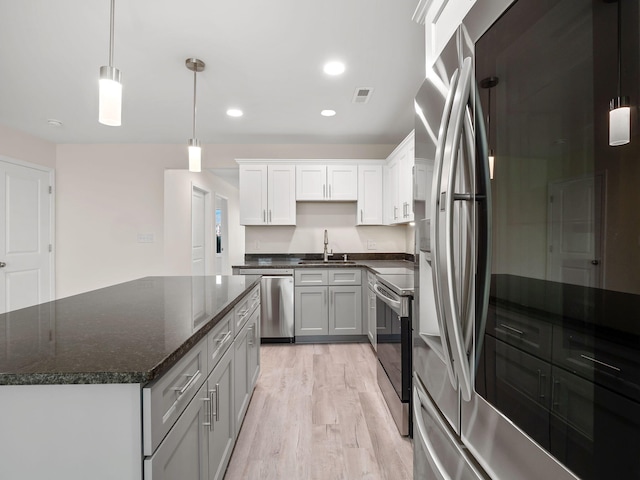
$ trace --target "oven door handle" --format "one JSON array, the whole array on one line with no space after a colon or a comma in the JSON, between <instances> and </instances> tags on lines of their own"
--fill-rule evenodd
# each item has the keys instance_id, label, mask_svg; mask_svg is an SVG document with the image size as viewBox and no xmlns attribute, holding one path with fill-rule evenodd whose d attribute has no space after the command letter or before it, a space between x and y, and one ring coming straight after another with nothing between
<instances>
[{"instance_id":1,"label":"oven door handle","mask_svg":"<svg viewBox=\"0 0 640 480\"><path fill-rule=\"evenodd\" d=\"M384 293L379 287L376 282L373 286L374 292L377 294L375 295L393 308L397 310L401 307L401 301L393 298Z\"/></svg>"}]
</instances>

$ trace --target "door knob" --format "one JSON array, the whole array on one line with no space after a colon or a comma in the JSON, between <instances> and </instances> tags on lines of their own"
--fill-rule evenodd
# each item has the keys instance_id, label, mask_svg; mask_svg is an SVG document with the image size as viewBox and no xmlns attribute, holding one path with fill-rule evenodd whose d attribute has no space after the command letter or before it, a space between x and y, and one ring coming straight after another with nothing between
<instances>
[{"instance_id":1,"label":"door knob","mask_svg":"<svg viewBox=\"0 0 640 480\"><path fill-rule=\"evenodd\" d=\"M599 265L599 261L597 260L592 260L591 263L593 265Z\"/></svg>"},{"instance_id":2,"label":"door knob","mask_svg":"<svg viewBox=\"0 0 640 480\"><path fill-rule=\"evenodd\" d=\"M0 268L2 268L6 267L6 263L4 262L0 262Z\"/></svg>"}]
</instances>

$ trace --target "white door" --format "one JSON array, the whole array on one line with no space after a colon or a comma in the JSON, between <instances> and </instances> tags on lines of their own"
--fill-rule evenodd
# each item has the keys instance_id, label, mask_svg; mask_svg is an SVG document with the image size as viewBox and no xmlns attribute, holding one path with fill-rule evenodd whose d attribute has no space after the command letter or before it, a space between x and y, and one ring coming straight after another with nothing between
<instances>
[{"instance_id":1,"label":"white door","mask_svg":"<svg viewBox=\"0 0 640 480\"><path fill-rule=\"evenodd\" d=\"M192 223L192 275L205 275L206 267L206 221L205 214L206 192L193 186L192 193Z\"/></svg>"},{"instance_id":2,"label":"white door","mask_svg":"<svg viewBox=\"0 0 640 480\"><path fill-rule=\"evenodd\" d=\"M549 187L549 217L548 280L583 286L600 287L602 266L601 249L602 197L603 180L601 175L553 183Z\"/></svg>"},{"instance_id":3,"label":"white door","mask_svg":"<svg viewBox=\"0 0 640 480\"><path fill-rule=\"evenodd\" d=\"M52 240L50 178L50 172L36 168L0 161L0 263L0 313L18 309L48 301L53 300L52 261L52 254L49 250Z\"/></svg>"}]
</instances>

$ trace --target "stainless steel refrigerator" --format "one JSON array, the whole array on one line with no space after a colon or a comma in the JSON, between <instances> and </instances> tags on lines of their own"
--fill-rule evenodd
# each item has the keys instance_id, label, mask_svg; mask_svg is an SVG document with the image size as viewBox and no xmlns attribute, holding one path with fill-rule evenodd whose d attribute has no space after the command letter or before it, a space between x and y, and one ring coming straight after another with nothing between
<instances>
[{"instance_id":1,"label":"stainless steel refrigerator","mask_svg":"<svg viewBox=\"0 0 640 480\"><path fill-rule=\"evenodd\" d=\"M414 479L571 479L640 478L640 213L640 138L637 113L640 100L640 1L560 0L554 2L478 0L436 61L416 97L414 199L416 226L416 263L413 334L413 371ZM620 132L610 131L610 110L629 102L632 107L624 113L629 141L617 142Z\"/></svg>"}]
</instances>

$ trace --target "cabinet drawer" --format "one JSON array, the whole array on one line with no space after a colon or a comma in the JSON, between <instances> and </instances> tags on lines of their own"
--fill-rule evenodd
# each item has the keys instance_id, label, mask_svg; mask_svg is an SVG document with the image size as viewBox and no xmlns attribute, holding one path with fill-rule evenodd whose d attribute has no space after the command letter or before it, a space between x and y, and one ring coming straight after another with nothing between
<instances>
[{"instance_id":1,"label":"cabinet drawer","mask_svg":"<svg viewBox=\"0 0 640 480\"><path fill-rule=\"evenodd\" d=\"M243 326L249 318L252 313L260 303L260 287L256 286L253 290L242 299L234 308L235 321L234 328L234 332L235 334L239 333Z\"/></svg>"},{"instance_id":2,"label":"cabinet drawer","mask_svg":"<svg viewBox=\"0 0 640 480\"><path fill-rule=\"evenodd\" d=\"M228 348L232 344L234 336L233 330L235 319L235 312L229 312L207 336L206 340L208 345L208 363L207 372L210 373L215 367Z\"/></svg>"},{"instance_id":3,"label":"cabinet drawer","mask_svg":"<svg viewBox=\"0 0 640 480\"><path fill-rule=\"evenodd\" d=\"M327 270L296 269L294 273L295 273L295 285L309 286L324 285L328 285L328 274Z\"/></svg>"},{"instance_id":4,"label":"cabinet drawer","mask_svg":"<svg viewBox=\"0 0 640 480\"><path fill-rule=\"evenodd\" d=\"M593 382L598 383L619 393L635 398L640 398L640 368L636 351L628 347L600 338L596 338L593 332L585 333L564 327L554 326L553 363L560 366Z\"/></svg>"},{"instance_id":5,"label":"cabinet drawer","mask_svg":"<svg viewBox=\"0 0 640 480\"><path fill-rule=\"evenodd\" d=\"M328 270L329 278L329 285L361 285L361 270L357 269L346 269L344 270Z\"/></svg>"},{"instance_id":6,"label":"cabinet drawer","mask_svg":"<svg viewBox=\"0 0 640 480\"><path fill-rule=\"evenodd\" d=\"M143 388L143 446L145 455L151 455L184 410L207 377L207 343L205 338L195 346L166 373L147 387Z\"/></svg>"},{"instance_id":7,"label":"cabinet drawer","mask_svg":"<svg viewBox=\"0 0 640 480\"><path fill-rule=\"evenodd\" d=\"M501 340L522 350L532 354L546 361L551 361L552 326L543 320L530 316L500 308L496 309L493 305L489 309L486 328L488 333Z\"/></svg>"}]
</instances>

